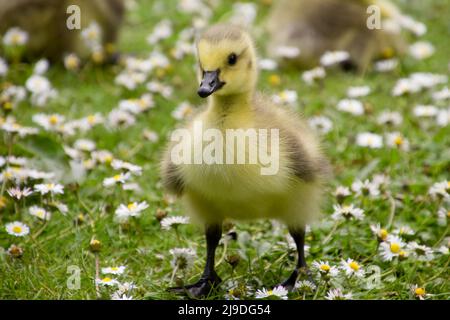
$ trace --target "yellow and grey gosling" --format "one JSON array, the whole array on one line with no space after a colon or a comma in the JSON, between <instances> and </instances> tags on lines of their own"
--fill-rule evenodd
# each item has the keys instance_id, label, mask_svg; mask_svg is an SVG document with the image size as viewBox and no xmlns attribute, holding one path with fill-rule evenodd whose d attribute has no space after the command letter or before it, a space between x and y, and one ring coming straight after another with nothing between
<instances>
[{"instance_id":1,"label":"yellow and grey gosling","mask_svg":"<svg viewBox=\"0 0 450 320\"><path fill-rule=\"evenodd\" d=\"M263 218L276 219L285 223L297 245L298 261L296 268L283 285L289 289L293 287L300 271L306 271L306 263L304 255L304 245L305 225L319 214L323 185L329 170L328 162L322 153L318 142L306 124L294 113L273 104L270 99L255 91L258 75L255 48L249 35L239 27L231 25L216 25L204 32L197 44L199 63L199 73L202 78L198 94L204 98L209 97L206 109L193 118L184 128L194 136L194 122L201 121L204 129L213 128L220 130L224 136L227 129L272 129L279 129L279 171L273 175L261 175L261 164L175 164L171 159L172 146L168 147L161 166L163 183L167 190L179 196L189 214L204 225L207 244L207 258L204 272L198 283L180 288L171 288L176 292L185 292L196 297L207 295L213 287L221 281L214 269L215 250L221 237L222 223L226 218L241 220ZM250 148L247 140L246 151ZM190 144L186 148L193 148Z\"/></svg>"},{"instance_id":2,"label":"yellow and grey gosling","mask_svg":"<svg viewBox=\"0 0 450 320\"><path fill-rule=\"evenodd\" d=\"M397 19L401 14L398 8L388 0L280 0L275 2L268 19L267 29L270 34L270 39L267 49L272 55L276 54L276 48L283 46L295 47L300 49L300 55L292 59L286 59L282 62L302 68L310 68L318 65L320 57L327 51L343 50L349 52L351 59L342 64L343 69L356 69L360 72L364 72L373 60L390 58L405 51L405 42L401 35L381 29L368 29L367 24L368 15L367 8L371 5L377 5L380 9L382 21L386 19Z\"/></svg>"},{"instance_id":3,"label":"yellow and grey gosling","mask_svg":"<svg viewBox=\"0 0 450 320\"><path fill-rule=\"evenodd\" d=\"M81 30L69 30L66 24L68 17L67 8L71 5L79 6L81 13L81 29L85 28L93 21L97 22L102 30L103 38L103 44L114 44L119 30L124 13L124 5L123 0L0 0L0 34L4 34L10 27L19 27L28 32L29 36L25 58L32 59L43 57L58 61L66 53L74 53L81 57L88 57L90 52L80 37Z\"/></svg>"}]
</instances>

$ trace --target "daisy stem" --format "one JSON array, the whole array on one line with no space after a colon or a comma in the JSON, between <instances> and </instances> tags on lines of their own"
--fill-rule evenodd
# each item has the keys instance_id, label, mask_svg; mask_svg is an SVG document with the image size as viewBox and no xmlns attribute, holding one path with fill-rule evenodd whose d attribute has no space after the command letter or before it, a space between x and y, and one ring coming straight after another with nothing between
<instances>
[{"instance_id":1,"label":"daisy stem","mask_svg":"<svg viewBox=\"0 0 450 320\"><path fill-rule=\"evenodd\" d=\"M11 133L7 142L8 146L8 156L6 160L6 171L9 170L10 166L10 162L9 160L12 155L13 136ZM7 180L9 180L5 177L4 177L1 188L0 194L0 198L2 198L5 190Z\"/></svg>"},{"instance_id":2,"label":"daisy stem","mask_svg":"<svg viewBox=\"0 0 450 320\"><path fill-rule=\"evenodd\" d=\"M439 238L433 246L433 247L437 247L442 240L447 236L449 228L448 225L447 226L440 238Z\"/></svg>"},{"instance_id":3,"label":"daisy stem","mask_svg":"<svg viewBox=\"0 0 450 320\"><path fill-rule=\"evenodd\" d=\"M317 287L314 295L313 300L316 300L317 298L322 285L322 281L319 281L319 283Z\"/></svg>"},{"instance_id":4,"label":"daisy stem","mask_svg":"<svg viewBox=\"0 0 450 320\"><path fill-rule=\"evenodd\" d=\"M177 238L177 240L181 246L181 239L178 228L177 226L174 226L175 233Z\"/></svg>"},{"instance_id":5,"label":"daisy stem","mask_svg":"<svg viewBox=\"0 0 450 320\"><path fill-rule=\"evenodd\" d=\"M97 280L99 279L99 256L97 252L94 253L95 259L95 286L96 294L97 298L100 298L99 287Z\"/></svg>"},{"instance_id":6,"label":"daisy stem","mask_svg":"<svg viewBox=\"0 0 450 320\"><path fill-rule=\"evenodd\" d=\"M178 269L178 263L174 268L174 269L171 276L170 283L171 284L172 284L175 277L176 273Z\"/></svg>"},{"instance_id":7,"label":"daisy stem","mask_svg":"<svg viewBox=\"0 0 450 320\"><path fill-rule=\"evenodd\" d=\"M332 229L325 239L323 240L323 244L326 244L331 238L336 231L340 223L339 221L336 221Z\"/></svg>"},{"instance_id":8,"label":"daisy stem","mask_svg":"<svg viewBox=\"0 0 450 320\"><path fill-rule=\"evenodd\" d=\"M223 252L220 259L219 260L216 264L215 266L216 268L222 263L225 258L227 250L227 247L228 241L224 241L224 245Z\"/></svg>"},{"instance_id":9,"label":"daisy stem","mask_svg":"<svg viewBox=\"0 0 450 320\"><path fill-rule=\"evenodd\" d=\"M391 226L393 222L395 216L396 206L394 198L389 194L388 196L389 202L390 200L391 208L390 213L387 225L386 229L387 228L388 230Z\"/></svg>"},{"instance_id":10,"label":"daisy stem","mask_svg":"<svg viewBox=\"0 0 450 320\"><path fill-rule=\"evenodd\" d=\"M48 223L48 220L46 220L43 225L32 237L34 239L35 239L43 232L46 227Z\"/></svg>"}]
</instances>

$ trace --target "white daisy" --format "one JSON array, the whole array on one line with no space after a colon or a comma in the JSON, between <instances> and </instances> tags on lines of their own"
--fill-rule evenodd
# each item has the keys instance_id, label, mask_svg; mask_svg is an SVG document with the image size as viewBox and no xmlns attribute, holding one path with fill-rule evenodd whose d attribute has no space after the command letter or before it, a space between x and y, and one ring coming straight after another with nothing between
<instances>
[{"instance_id":1,"label":"white daisy","mask_svg":"<svg viewBox=\"0 0 450 320\"><path fill-rule=\"evenodd\" d=\"M30 230L29 231L29 227L25 224L19 221L13 221L15 222L7 223L5 226L6 232L11 235L18 237L22 237L28 235Z\"/></svg>"},{"instance_id":2,"label":"white daisy","mask_svg":"<svg viewBox=\"0 0 450 320\"><path fill-rule=\"evenodd\" d=\"M436 197L440 198L447 199L450 197L449 193L450 191L450 181L440 181L442 182L437 182L435 183L430 187L428 192L432 197Z\"/></svg>"},{"instance_id":3,"label":"white daisy","mask_svg":"<svg viewBox=\"0 0 450 320\"><path fill-rule=\"evenodd\" d=\"M231 23L243 26L251 26L253 23L257 15L257 8L256 4L252 3L244 3L238 2L233 4L233 13L231 18L230 19Z\"/></svg>"},{"instance_id":4,"label":"white daisy","mask_svg":"<svg viewBox=\"0 0 450 320\"><path fill-rule=\"evenodd\" d=\"M354 115L363 115L364 113L364 107L361 101L354 99L344 99L339 101L337 105L337 109L344 112L350 113Z\"/></svg>"},{"instance_id":5,"label":"white daisy","mask_svg":"<svg viewBox=\"0 0 450 320\"><path fill-rule=\"evenodd\" d=\"M448 87L444 87L444 88L438 91L432 93L432 99L436 101L450 100L450 90Z\"/></svg>"},{"instance_id":6,"label":"white daisy","mask_svg":"<svg viewBox=\"0 0 450 320\"><path fill-rule=\"evenodd\" d=\"M171 261L171 265L173 268L178 267L176 268L184 270L188 269L193 266L195 258L196 258L196 253L193 249L187 248L175 248L168 251L172 254L173 258Z\"/></svg>"},{"instance_id":7,"label":"white daisy","mask_svg":"<svg viewBox=\"0 0 450 320\"><path fill-rule=\"evenodd\" d=\"M96 283L103 286L115 286L119 284L119 282L115 279L108 277L107 277L100 279L96 279Z\"/></svg>"},{"instance_id":8,"label":"white daisy","mask_svg":"<svg viewBox=\"0 0 450 320\"><path fill-rule=\"evenodd\" d=\"M381 60L374 63L374 70L380 72L388 72L394 70L398 65L398 60L394 58L392 59Z\"/></svg>"},{"instance_id":9,"label":"white daisy","mask_svg":"<svg viewBox=\"0 0 450 320\"><path fill-rule=\"evenodd\" d=\"M119 222L122 222L127 221L129 217L139 217L142 211L148 208L148 205L146 201L144 201L139 203L137 202L132 202L127 205L122 204L115 210L116 218Z\"/></svg>"},{"instance_id":10,"label":"white daisy","mask_svg":"<svg viewBox=\"0 0 450 320\"><path fill-rule=\"evenodd\" d=\"M80 68L81 62L80 58L74 53L71 53L66 55L65 54L63 62L66 69L69 70L74 71Z\"/></svg>"},{"instance_id":11,"label":"white daisy","mask_svg":"<svg viewBox=\"0 0 450 320\"><path fill-rule=\"evenodd\" d=\"M398 112L383 111L379 116L378 115L377 121L379 124L386 125L398 126L399 125L402 123L403 119L402 115Z\"/></svg>"},{"instance_id":12,"label":"white daisy","mask_svg":"<svg viewBox=\"0 0 450 320\"><path fill-rule=\"evenodd\" d=\"M408 226L404 225L393 230L393 234L395 234L401 236L409 236L414 235L414 230Z\"/></svg>"},{"instance_id":13,"label":"white daisy","mask_svg":"<svg viewBox=\"0 0 450 320\"><path fill-rule=\"evenodd\" d=\"M0 56L0 77L2 77L6 75L7 74L9 69L8 66L7 62L2 58Z\"/></svg>"},{"instance_id":14,"label":"white daisy","mask_svg":"<svg viewBox=\"0 0 450 320\"><path fill-rule=\"evenodd\" d=\"M275 104L289 105L293 105L297 102L298 98L298 93L294 90L284 90L278 94L272 95L272 99Z\"/></svg>"},{"instance_id":15,"label":"white daisy","mask_svg":"<svg viewBox=\"0 0 450 320\"><path fill-rule=\"evenodd\" d=\"M320 61L321 65L325 66L326 67L334 65L345 61L349 59L350 58L350 54L348 52L344 51L327 51L321 56Z\"/></svg>"},{"instance_id":16,"label":"white daisy","mask_svg":"<svg viewBox=\"0 0 450 320\"><path fill-rule=\"evenodd\" d=\"M416 117L435 117L438 113L438 108L432 105L418 105L414 107L413 112Z\"/></svg>"},{"instance_id":17,"label":"white daisy","mask_svg":"<svg viewBox=\"0 0 450 320\"><path fill-rule=\"evenodd\" d=\"M136 118L130 113L119 109L113 109L108 115L108 121L111 127L114 128L126 128L132 125L136 122Z\"/></svg>"},{"instance_id":18,"label":"white daisy","mask_svg":"<svg viewBox=\"0 0 450 320\"><path fill-rule=\"evenodd\" d=\"M90 152L94 150L95 150L96 146L95 142L91 140L87 139L77 139L74 144L74 148L81 151L85 151Z\"/></svg>"},{"instance_id":19,"label":"white daisy","mask_svg":"<svg viewBox=\"0 0 450 320\"><path fill-rule=\"evenodd\" d=\"M276 287L272 290L270 290L263 288L262 290L258 289L255 294L255 298L260 299L262 299L270 297L276 297L283 300L287 300L288 291L281 285Z\"/></svg>"},{"instance_id":20,"label":"white daisy","mask_svg":"<svg viewBox=\"0 0 450 320\"><path fill-rule=\"evenodd\" d=\"M304 280L302 281L297 281L295 285L295 288L301 291L306 292L313 292L316 290L317 286L312 282L308 280Z\"/></svg>"},{"instance_id":21,"label":"white daisy","mask_svg":"<svg viewBox=\"0 0 450 320\"><path fill-rule=\"evenodd\" d=\"M32 188L25 187L25 188L21 190L20 187L16 187L12 188L9 188L7 191L10 196L19 200L22 198L23 198L27 197L33 193L34 192L30 189Z\"/></svg>"},{"instance_id":22,"label":"white daisy","mask_svg":"<svg viewBox=\"0 0 450 320\"><path fill-rule=\"evenodd\" d=\"M341 289L337 288L335 289L330 289L325 297L325 299L330 300L351 300L352 298L352 294L350 293L344 294Z\"/></svg>"},{"instance_id":23,"label":"white daisy","mask_svg":"<svg viewBox=\"0 0 450 320\"><path fill-rule=\"evenodd\" d=\"M351 192L349 188L344 186L339 186L335 189L334 194L334 195L339 203L341 204L345 199L351 195Z\"/></svg>"},{"instance_id":24,"label":"white daisy","mask_svg":"<svg viewBox=\"0 0 450 320\"><path fill-rule=\"evenodd\" d=\"M361 265L357 262L350 258L345 261L341 261L341 268L345 273L348 277L354 276L358 278L360 278L364 276L365 272Z\"/></svg>"},{"instance_id":25,"label":"white daisy","mask_svg":"<svg viewBox=\"0 0 450 320\"><path fill-rule=\"evenodd\" d=\"M259 65L260 69L265 70L272 71L277 69L278 67L278 65L276 61L271 59L262 59L260 60L259 61Z\"/></svg>"},{"instance_id":26,"label":"white daisy","mask_svg":"<svg viewBox=\"0 0 450 320\"><path fill-rule=\"evenodd\" d=\"M447 224L447 222L450 217L450 211L443 207L440 207L438 211L438 224L441 226L446 226Z\"/></svg>"},{"instance_id":27,"label":"white daisy","mask_svg":"<svg viewBox=\"0 0 450 320\"><path fill-rule=\"evenodd\" d=\"M283 58L292 59L297 57L301 54L301 50L297 47L289 46L278 46L274 51L274 55L278 57Z\"/></svg>"},{"instance_id":28,"label":"white daisy","mask_svg":"<svg viewBox=\"0 0 450 320\"><path fill-rule=\"evenodd\" d=\"M126 268L126 266L118 266L114 267L108 267L102 268L102 273L105 274L110 274L119 275L124 273Z\"/></svg>"},{"instance_id":29,"label":"white daisy","mask_svg":"<svg viewBox=\"0 0 450 320\"><path fill-rule=\"evenodd\" d=\"M120 184L126 183L125 182L130 179L131 175L128 171L127 173L123 173L117 174L112 177L106 178L103 181L103 186L108 187L121 183Z\"/></svg>"},{"instance_id":30,"label":"white daisy","mask_svg":"<svg viewBox=\"0 0 450 320\"><path fill-rule=\"evenodd\" d=\"M333 125L332 121L328 118L324 116L316 116L309 119L308 122L310 126L311 127L318 132L322 134L325 134L332 130L333 126Z\"/></svg>"},{"instance_id":31,"label":"white daisy","mask_svg":"<svg viewBox=\"0 0 450 320\"><path fill-rule=\"evenodd\" d=\"M101 45L102 37L102 30L98 23L94 21L89 24L88 27L84 28L81 32L81 37L84 41L86 44L91 50Z\"/></svg>"},{"instance_id":32,"label":"white daisy","mask_svg":"<svg viewBox=\"0 0 450 320\"><path fill-rule=\"evenodd\" d=\"M37 113L39 114L34 114L32 118L33 122L34 122L41 126L46 130L51 131L60 131L64 123L65 117L61 115L57 114L48 115Z\"/></svg>"},{"instance_id":33,"label":"white daisy","mask_svg":"<svg viewBox=\"0 0 450 320\"><path fill-rule=\"evenodd\" d=\"M409 142L401 133L397 132L386 133L386 145L390 147L399 149L403 151L409 151Z\"/></svg>"},{"instance_id":34,"label":"white daisy","mask_svg":"<svg viewBox=\"0 0 450 320\"><path fill-rule=\"evenodd\" d=\"M416 258L420 261L430 261L434 259L434 256L433 251L431 248L424 245L420 245L416 242L414 241L407 244L407 248L410 253Z\"/></svg>"},{"instance_id":35,"label":"white daisy","mask_svg":"<svg viewBox=\"0 0 450 320\"><path fill-rule=\"evenodd\" d=\"M111 165L114 169L119 170L124 169L136 175L141 175L142 171L142 167L123 161L122 160L114 159L113 161L112 159Z\"/></svg>"},{"instance_id":36,"label":"white daisy","mask_svg":"<svg viewBox=\"0 0 450 320\"><path fill-rule=\"evenodd\" d=\"M339 205L333 205L334 213L333 211L332 218L335 220L345 219L348 220L353 219L358 220L362 220L364 217L364 210L356 207L355 208L353 204L349 205L344 205L342 206L338 204Z\"/></svg>"},{"instance_id":37,"label":"white daisy","mask_svg":"<svg viewBox=\"0 0 450 320\"><path fill-rule=\"evenodd\" d=\"M27 32L23 30L18 27L11 27L13 28L8 29L4 35L3 38L3 44L6 46L21 46L25 45L28 41L29 37Z\"/></svg>"},{"instance_id":38,"label":"white daisy","mask_svg":"<svg viewBox=\"0 0 450 320\"><path fill-rule=\"evenodd\" d=\"M355 180L352 184L352 190L359 196L368 196L375 197L379 195L380 195L380 193L379 184L371 182L367 179L363 181L359 180Z\"/></svg>"},{"instance_id":39,"label":"white daisy","mask_svg":"<svg viewBox=\"0 0 450 320\"><path fill-rule=\"evenodd\" d=\"M371 225L370 227L374 235L377 237L378 241L386 241L389 235L388 231L385 229L380 227L382 226L378 223L377 225Z\"/></svg>"},{"instance_id":40,"label":"white daisy","mask_svg":"<svg viewBox=\"0 0 450 320\"><path fill-rule=\"evenodd\" d=\"M51 218L51 213L43 208L37 206L33 206L29 208L29 213L34 216L40 218L38 219L46 220L50 220Z\"/></svg>"},{"instance_id":41,"label":"white daisy","mask_svg":"<svg viewBox=\"0 0 450 320\"><path fill-rule=\"evenodd\" d=\"M352 87L348 88L347 92L347 96L350 98L355 98L367 96L369 93L370 95L371 90L369 86L361 86L357 87Z\"/></svg>"},{"instance_id":42,"label":"white daisy","mask_svg":"<svg viewBox=\"0 0 450 320\"><path fill-rule=\"evenodd\" d=\"M379 249L382 260L386 261L390 261L392 260L394 259L392 258L405 256L406 254L405 249L404 251L405 244L401 238L397 236L389 235L386 240L386 241L381 243Z\"/></svg>"},{"instance_id":43,"label":"white daisy","mask_svg":"<svg viewBox=\"0 0 450 320\"><path fill-rule=\"evenodd\" d=\"M413 44L409 47L409 54L414 58L418 60L422 60L428 58L434 54L435 50L434 46L431 43L423 41L420 41Z\"/></svg>"},{"instance_id":44,"label":"white daisy","mask_svg":"<svg viewBox=\"0 0 450 320\"><path fill-rule=\"evenodd\" d=\"M334 266L332 266L326 261L313 261L312 265L312 269L314 270L323 277L328 278L337 276L339 272L338 268Z\"/></svg>"},{"instance_id":45,"label":"white daisy","mask_svg":"<svg viewBox=\"0 0 450 320\"><path fill-rule=\"evenodd\" d=\"M186 102L182 102L182 103L178 105L176 109L172 111L171 116L172 114L172 117L178 120L181 120L191 115L192 115L194 109L193 108L190 103Z\"/></svg>"},{"instance_id":46,"label":"white daisy","mask_svg":"<svg viewBox=\"0 0 450 320\"><path fill-rule=\"evenodd\" d=\"M173 32L171 20L165 19L157 23L154 28L152 32L147 38L147 42L152 45L154 45L160 41L164 39L169 38L172 34Z\"/></svg>"},{"instance_id":47,"label":"white daisy","mask_svg":"<svg viewBox=\"0 0 450 320\"><path fill-rule=\"evenodd\" d=\"M44 195L48 193L55 194L63 194L64 192L63 188L64 189L63 185L55 183L49 183L45 184L38 184L34 185L34 190Z\"/></svg>"},{"instance_id":48,"label":"white daisy","mask_svg":"<svg viewBox=\"0 0 450 320\"><path fill-rule=\"evenodd\" d=\"M407 94L419 92L422 88L417 82L409 78L404 78L397 80L397 81L392 90L392 95L395 96L401 96Z\"/></svg>"},{"instance_id":49,"label":"white daisy","mask_svg":"<svg viewBox=\"0 0 450 320\"><path fill-rule=\"evenodd\" d=\"M133 300L133 296L130 296L126 294L121 294L117 292L114 292L111 296L111 300Z\"/></svg>"},{"instance_id":50,"label":"white daisy","mask_svg":"<svg viewBox=\"0 0 450 320\"><path fill-rule=\"evenodd\" d=\"M47 72L47 71L49 67L49 62L48 60L44 58L45 59L40 59L35 65L33 71L34 74L41 75Z\"/></svg>"},{"instance_id":51,"label":"white daisy","mask_svg":"<svg viewBox=\"0 0 450 320\"><path fill-rule=\"evenodd\" d=\"M187 224L188 224L190 220L189 217L179 216L172 216L170 217L166 217L160 221L162 230L168 230L172 227L176 227L175 228L180 225Z\"/></svg>"},{"instance_id":52,"label":"white daisy","mask_svg":"<svg viewBox=\"0 0 450 320\"><path fill-rule=\"evenodd\" d=\"M52 88L50 81L46 78L42 76L37 74L33 74L33 75L29 77L26 81L25 86L31 93L35 94L39 94L41 93L50 91Z\"/></svg>"},{"instance_id":53,"label":"white daisy","mask_svg":"<svg viewBox=\"0 0 450 320\"><path fill-rule=\"evenodd\" d=\"M359 133L356 138L356 144L359 146L364 147L375 148L377 149L382 147L383 145L383 141L382 136L369 132L365 132L363 133Z\"/></svg>"},{"instance_id":54,"label":"white daisy","mask_svg":"<svg viewBox=\"0 0 450 320\"><path fill-rule=\"evenodd\" d=\"M322 67L317 67L310 70L308 70L302 73L302 78L304 82L310 85L317 81L317 80L325 78L326 74L326 72L324 68Z\"/></svg>"}]
</instances>

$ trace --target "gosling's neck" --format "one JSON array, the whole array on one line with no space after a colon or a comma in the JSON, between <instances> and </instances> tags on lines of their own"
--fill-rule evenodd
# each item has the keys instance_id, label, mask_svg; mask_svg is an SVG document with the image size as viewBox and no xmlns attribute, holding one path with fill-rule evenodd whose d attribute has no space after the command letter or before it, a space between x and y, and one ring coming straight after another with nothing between
<instances>
[{"instance_id":1,"label":"gosling's neck","mask_svg":"<svg viewBox=\"0 0 450 320\"><path fill-rule=\"evenodd\" d=\"M209 111L220 114L229 114L235 112L243 112L251 110L251 103L253 96L253 91L249 91L230 95L211 95L209 102Z\"/></svg>"}]
</instances>

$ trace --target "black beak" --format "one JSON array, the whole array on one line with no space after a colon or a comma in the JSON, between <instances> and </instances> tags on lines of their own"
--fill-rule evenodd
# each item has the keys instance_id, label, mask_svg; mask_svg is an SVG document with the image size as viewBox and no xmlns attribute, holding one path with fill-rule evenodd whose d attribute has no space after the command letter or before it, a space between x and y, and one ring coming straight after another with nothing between
<instances>
[{"instance_id":1,"label":"black beak","mask_svg":"<svg viewBox=\"0 0 450 320\"><path fill-rule=\"evenodd\" d=\"M197 93L200 97L205 98L209 96L213 93L221 88L225 83L220 81L219 76L220 70L215 70L217 71L204 71L203 74L203 78L200 84L200 86Z\"/></svg>"}]
</instances>

